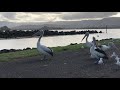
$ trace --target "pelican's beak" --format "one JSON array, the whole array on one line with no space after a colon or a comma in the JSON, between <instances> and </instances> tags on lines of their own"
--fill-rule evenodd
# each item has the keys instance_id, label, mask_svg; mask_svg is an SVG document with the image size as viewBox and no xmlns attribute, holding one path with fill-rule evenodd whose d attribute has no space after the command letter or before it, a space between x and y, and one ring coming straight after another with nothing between
<instances>
[{"instance_id":1,"label":"pelican's beak","mask_svg":"<svg viewBox=\"0 0 120 90\"><path fill-rule=\"evenodd\" d=\"M81 41L82 42L87 35L84 35L84 36Z\"/></svg>"}]
</instances>

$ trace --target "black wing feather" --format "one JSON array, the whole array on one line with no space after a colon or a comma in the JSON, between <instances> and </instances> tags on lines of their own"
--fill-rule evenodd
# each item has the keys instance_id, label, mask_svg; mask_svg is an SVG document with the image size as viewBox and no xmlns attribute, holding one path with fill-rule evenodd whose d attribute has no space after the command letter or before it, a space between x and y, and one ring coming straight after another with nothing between
<instances>
[{"instance_id":1,"label":"black wing feather","mask_svg":"<svg viewBox=\"0 0 120 90\"><path fill-rule=\"evenodd\" d=\"M95 50L100 53L104 54L104 57L102 58L108 59L108 57L106 53L102 50L98 48L95 49Z\"/></svg>"},{"instance_id":2,"label":"black wing feather","mask_svg":"<svg viewBox=\"0 0 120 90\"><path fill-rule=\"evenodd\" d=\"M52 49L48 47L51 51L52 52L48 52L52 57L53 55L53 50Z\"/></svg>"}]
</instances>

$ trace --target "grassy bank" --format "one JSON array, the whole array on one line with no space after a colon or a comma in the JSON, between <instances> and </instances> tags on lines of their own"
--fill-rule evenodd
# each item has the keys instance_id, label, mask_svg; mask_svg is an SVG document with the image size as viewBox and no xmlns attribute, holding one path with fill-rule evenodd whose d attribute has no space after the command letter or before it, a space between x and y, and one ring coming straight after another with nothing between
<instances>
[{"instance_id":1,"label":"grassy bank","mask_svg":"<svg viewBox=\"0 0 120 90\"><path fill-rule=\"evenodd\" d=\"M15 59L19 58L30 57L40 55L40 53L36 50L38 49L32 49L30 50L26 50L14 52L4 53L0 54L0 62L9 61L15 60ZM55 53L63 51L72 50L72 51L77 50L79 50L84 47L85 48L86 48L84 44L75 44L76 45L61 46L63 47L58 46L60 47L55 47L51 48L54 50L54 54ZM109 40L105 39L107 40L102 40L97 42L101 44L106 44L111 41L112 41L116 44L119 44L120 43L120 39L107 39Z\"/></svg>"},{"instance_id":2,"label":"grassy bank","mask_svg":"<svg viewBox=\"0 0 120 90\"><path fill-rule=\"evenodd\" d=\"M26 50L13 52L5 53L0 54L0 62L9 61L13 61L15 59L19 58L30 57L34 56L41 55L37 50L38 49L32 49L30 50ZM54 47L52 48L54 52L55 53L68 50L74 50L72 51L76 50L80 50L81 47L82 49L83 44L77 44L75 45L71 45L60 47L61 46L57 47Z\"/></svg>"}]
</instances>

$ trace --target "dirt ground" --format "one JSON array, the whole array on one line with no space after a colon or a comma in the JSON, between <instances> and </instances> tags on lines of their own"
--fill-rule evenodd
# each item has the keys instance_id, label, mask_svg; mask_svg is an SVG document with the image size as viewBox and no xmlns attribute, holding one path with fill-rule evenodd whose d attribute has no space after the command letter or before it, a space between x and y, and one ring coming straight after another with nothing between
<instances>
[{"instance_id":1,"label":"dirt ground","mask_svg":"<svg viewBox=\"0 0 120 90\"><path fill-rule=\"evenodd\" d=\"M120 78L120 66L118 66L114 63L116 62L114 59L104 60L104 64L103 65L99 65L95 64L94 63L95 60L90 58L89 49L80 49L82 50L74 51L65 51L57 53L54 54L54 57L48 60L45 60L41 61L41 56L37 56L20 59L14 60L16 61L6 62L0 62L0 78Z\"/></svg>"}]
</instances>

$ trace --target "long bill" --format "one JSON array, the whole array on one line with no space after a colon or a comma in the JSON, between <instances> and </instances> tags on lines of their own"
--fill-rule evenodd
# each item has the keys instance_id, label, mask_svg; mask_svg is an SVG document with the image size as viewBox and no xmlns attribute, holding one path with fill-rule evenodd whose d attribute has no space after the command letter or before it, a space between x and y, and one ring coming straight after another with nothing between
<instances>
[{"instance_id":1,"label":"long bill","mask_svg":"<svg viewBox=\"0 0 120 90\"><path fill-rule=\"evenodd\" d=\"M85 34L81 41L82 42L86 36Z\"/></svg>"}]
</instances>

